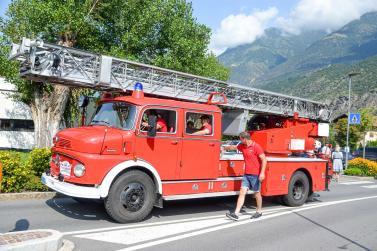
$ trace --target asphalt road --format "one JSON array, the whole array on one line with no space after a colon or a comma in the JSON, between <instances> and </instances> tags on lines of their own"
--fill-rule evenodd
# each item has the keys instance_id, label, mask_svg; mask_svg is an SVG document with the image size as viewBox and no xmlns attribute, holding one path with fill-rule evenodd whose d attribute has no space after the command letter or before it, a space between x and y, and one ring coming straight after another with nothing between
<instances>
[{"instance_id":1,"label":"asphalt road","mask_svg":"<svg viewBox=\"0 0 377 251\"><path fill-rule=\"evenodd\" d=\"M164 204L164 209L154 209L151 216L143 222L134 224L118 224L111 221L101 204L93 203L81 204L69 198L57 198L45 200L30 200L4 201L0 202L0 233L36 229L53 229L63 232L64 238L75 242L75 250L104 250L108 251L119 250L304 250L377 250L377 180L362 180L346 177L339 182L331 184L329 192L321 192L316 201L310 202L301 207L291 208L280 205L276 200L265 199L263 216L257 220L250 220L250 214L255 211L255 202L251 197L247 199L246 206L243 214L238 222L231 221L224 217L226 212L234 208L236 197L230 197L169 202Z\"/></svg>"}]
</instances>

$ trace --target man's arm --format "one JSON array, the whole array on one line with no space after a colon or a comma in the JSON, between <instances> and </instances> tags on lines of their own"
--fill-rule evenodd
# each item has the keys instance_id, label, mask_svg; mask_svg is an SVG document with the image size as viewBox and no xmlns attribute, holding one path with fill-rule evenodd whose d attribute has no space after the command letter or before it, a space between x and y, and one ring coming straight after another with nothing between
<instances>
[{"instance_id":1,"label":"man's arm","mask_svg":"<svg viewBox=\"0 0 377 251\"><path fill-rule=\"evenodd\" d=\"M237 150L237 145L229 145L227 146L223 146L222 149L227 151L236 150Z\"/></svg>"},{"instance_id":2,"label":"man's arm","mask_svg":"<svg viewBox=\"0 0 377 251\"><path fill-rule=\"evenodd\" d=\"M262 182L265 178L265 171L267 163L267 160L265 154L261 154L258 156L262 162L261 165L261 171L259 177L260 182Z\"/></svg>"},{"instance_id":3,"label":"man's arm","mask_svg":"<svg viewBox=\"0 0 377 251\"><path fill-rule=\"evenodd\" d=\"M192 133L194 135L205 135L209 134L209 129L205 128L207 129L205 129Z\"/></svg>"}]
</instances>

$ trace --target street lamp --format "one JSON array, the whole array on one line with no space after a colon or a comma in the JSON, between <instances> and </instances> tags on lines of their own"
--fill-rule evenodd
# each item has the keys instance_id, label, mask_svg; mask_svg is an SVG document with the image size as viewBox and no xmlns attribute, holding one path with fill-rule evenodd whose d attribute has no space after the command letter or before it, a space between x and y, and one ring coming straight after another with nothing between
<instances>
[{"instance_id":1,"label":"street lamp","mask_svg":"<svg viewBox=\"0 0 377 251\"><path fill-rule=\"evenodd\" d=\"M349 128L350 124L349 122L350 118L351 102L351 91L352 77L361 74L358 72L352 72L348 74L349 81L348 92L348 111L347 124L347 128L346 145L346 152L345 165L345 169L349 168L348 167L348 157L350 149L349 146Z\"/></svg>"}]
</instances>

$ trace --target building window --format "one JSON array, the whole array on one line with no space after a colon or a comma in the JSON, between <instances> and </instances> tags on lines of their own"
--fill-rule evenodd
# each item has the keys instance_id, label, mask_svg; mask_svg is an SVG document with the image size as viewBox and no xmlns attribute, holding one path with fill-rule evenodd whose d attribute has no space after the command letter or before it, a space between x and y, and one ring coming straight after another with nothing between
<instances>
[{"instance_id":1,"label":"building window","mask_svg":"<svg viewBox=\"0 0 377 251\"><path fill-rule=\"evenodd\" d=\"M0 119L0 130L5 131L28 131L30 132L34 131L34 125L33 120L28 120L10 119Z\"/></svg>"}]
</instances>

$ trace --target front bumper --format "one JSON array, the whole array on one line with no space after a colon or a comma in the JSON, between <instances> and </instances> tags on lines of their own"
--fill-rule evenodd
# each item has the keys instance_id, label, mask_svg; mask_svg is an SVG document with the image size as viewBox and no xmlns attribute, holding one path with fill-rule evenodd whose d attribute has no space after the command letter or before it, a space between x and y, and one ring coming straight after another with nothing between
<instances>
[{"instance_id":1,"label":"front bumper","mask_svg":"<svg viewBox=\"0 0 377 251\"><path fill-rule=\"evenodd\" d=\"M69 183L62 181L61 181L51 176L45 174L47 173L43 173L41 177L41 182L53 190L59 193L73 197L87 198L94 199L99 199L101 198L100 194L101 194L100 188L93 187L89 187L81 186Z\"/></svg>"}]
</instances>

